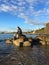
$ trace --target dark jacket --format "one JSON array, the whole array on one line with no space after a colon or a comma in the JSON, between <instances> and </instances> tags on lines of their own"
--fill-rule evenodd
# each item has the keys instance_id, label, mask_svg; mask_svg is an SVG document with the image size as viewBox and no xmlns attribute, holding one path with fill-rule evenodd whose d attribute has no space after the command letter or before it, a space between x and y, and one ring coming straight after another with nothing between
<instances>
[{"instance_id":1,"label":"dark jacket","mask_svg":"<svg viewBox=\"0 0 49 65\"><path fill-rule=\"evenodd\" d=\"M21 28L18 27L17 35L18 34L20 34L21 36L22 32Z\"/></svg>"}]
</instances>

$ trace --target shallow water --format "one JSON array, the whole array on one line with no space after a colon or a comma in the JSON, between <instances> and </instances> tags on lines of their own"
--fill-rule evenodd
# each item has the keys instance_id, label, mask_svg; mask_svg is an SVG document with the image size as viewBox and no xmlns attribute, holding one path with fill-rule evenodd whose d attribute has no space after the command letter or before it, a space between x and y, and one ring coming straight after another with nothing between
<instances>
[{"instance_id":1,"label":"shallow water","mask_svg":"<svg viewBox=\"0 0 49 65\"><path fill-rule=\"evenodd\" d=\"M13 45L12 44L8 45L4 42L4 44L2 41L3 46L0 46L0 65L49 65L49 46L33 46L32 48L30 47L23 47L19 48L21 47L16 47ZM0 44L1 44L1 43L0 42ZM5 46L4 47L4 45L5 45ZM2 48L1 49L1 47L2 47Z\"/></svg>"},{"instance_id":2,"label":"shallow water","mask_svg":"<svg viewBox=\"0 0 49 65\"><path fill-rule=\"evenodd\" d=\"M0 34L0 40L8 39L9 38L13 38L13 34Z\"/></svg>"},{"instance_id":3,"label":"shallow water","mask_svg":"<svg viewBox=\"0 0 49 65\"><path fill-rule=\"evenodd\" d=\"M0 34L0 40L8 39L9 38L13 38L15 36L12 34ZM28 37L32 37L33 38L39 35L32 34L28 35L30 34L23 34L26 35Z\"/></svg>"},{"instance_id":4,"label":"shallow water","mask_svg":"<svg viewBox=\"0 0 49 65\"><path fill-rule=\"evenodd\" d=\"M14 46L13 44L9 44L9 45L4 42L6 41L2 41L1 43L0 41L0 65L49 65L49 46L43 46L35 45L31 48L32 47L20 47L22 48Z\"/></svg>"}]
</instances>

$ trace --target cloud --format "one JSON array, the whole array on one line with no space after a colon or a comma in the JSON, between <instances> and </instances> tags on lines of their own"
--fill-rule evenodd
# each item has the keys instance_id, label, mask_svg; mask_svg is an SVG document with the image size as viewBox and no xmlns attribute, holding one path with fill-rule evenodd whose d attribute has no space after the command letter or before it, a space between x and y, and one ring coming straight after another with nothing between
<instances>
[{"instance_id":1,"label":"cloud","mask_svg":"<svg viewBox=\"0 0 49 65\"><path fill-rule=\"evenodd\" d=\"M29 3L32 3L38 0L25 0Z\"/></svg>"},{"instance_id":2,"label":"cloud","mask_svg":"<svg viewBox=\"0 0 49 65\"><path fill-rule=\"evenodd\" d=\"M20 17L24 19L25 21L25 23L27 23L31 25L45 25L47 23L43 22L37 22L35 18L34 20L29 18L29 16L27 16L23 13L22 13L17 17Z\"/></svg>"},{"instance_id":3,"label":"cloud","mask_svg":"<svg viewBox=\"0 0 49 65\"><path fill-rule=\"evenodd\" d=\"M0 7L0 11L2 11L7 12L10 8L10 7L4 4L3 3Z\"/></svg>"},{"instance_id":4,"label":"cloud","mask_svg":"<svg viewBox=\"0 0 49 65\"><path fill-rule=\"evenodd\" d=\"M41 24L39 23L36 22L36 18L42 16L47 16L48 18L49 14L49 0L0 0L1 4L0 5L0 12L4 12L13 13L15 13L13 14L21 18L22 18L27 22L25 23L34 24ZM31 18L32 15L33 18ZM42 24L44 23L40 23ZM3 2L3 3L2 4L2 2ZM41 6L41 7L40 8L40 6ZM18 13L18 14L17 15L17 13Z\"/></svg>"},{"instance_id":5,"label":"cloud","mask_svg":"<svg viewBox=\"0 0 49 65\"><path fill-rule=\"evenodd\" d=\"M49 0L47 1L46 2L46 6L48 6L49 4Z\"/></svg>"},{"instance_id":6,"label":"cloud","mask_svg":"<svg viewBox=\"0 0 49 65\"><path fill-rule=\"evenodd\" d=\"M38 22L35 20L33 20L27 17L26 19L26 23L28 23L32 25L45 25L47 23L43 22Z\"/></svg>"},{"instance_id":7,"label":"cloud","mask_svg":"<svg viewBox=\"0 0 49 65\"><path fill-rule=\"evenodd\" d=\"M5 4L1 4L0 7L0 13L1 11L6 12L16 12L18 10L17 6L13 5L10 6Z\"/></svg>"},{"instance_id":8,"label":"cloud","mask_svg":"<svg viewBox=\"0 0 49 65\"><path fill-rule=\"evenodd\" d=\"M49 14L49 9L45 10L47 11L47 14Z\"/></svg>"}]
</instances>

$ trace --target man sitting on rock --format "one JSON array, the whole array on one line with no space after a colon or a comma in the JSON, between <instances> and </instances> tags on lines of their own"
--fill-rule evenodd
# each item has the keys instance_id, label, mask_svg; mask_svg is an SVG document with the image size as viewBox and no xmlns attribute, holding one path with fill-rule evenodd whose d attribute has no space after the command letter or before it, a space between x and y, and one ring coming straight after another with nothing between
<instances>
[{"instance_id":1,"label":"man sitting on rock","mask_svg":"<svg viewBox=\"0 0 49 65\"><path fill-rule=\"evenodd\" d=\"M20 27L17 27L17 38L18 38L22 35L22 31Z\"/></svg>"}]
</instances>

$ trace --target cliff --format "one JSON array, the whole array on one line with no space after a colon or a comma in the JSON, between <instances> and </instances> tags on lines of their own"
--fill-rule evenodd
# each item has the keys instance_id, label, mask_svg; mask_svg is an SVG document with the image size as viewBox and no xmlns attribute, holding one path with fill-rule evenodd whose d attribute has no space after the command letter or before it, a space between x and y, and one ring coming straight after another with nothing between
<instances>
[{"instance_id":1,"label":"cliff","mask_svg":"<svg viewBox=\"0 0 49 65\"><path fill-rule=\"evenodd\" d=\"M49 23L46 23L45 32L45 34L49 34Z\"/></svg>"},{"instance_id":2,"label":"cliff","mask_svg":"<svg viewBox=\"0 0 49 65\"><path fill-rule=\"evenodd\" d=\"M36 34L49 34L49 23L46 23L46 24L45 28L41 28L41 29L35 31Z\"/></svg>"},{"instance_id":3,"label":"cliff","mask_svg":"<svg viewBox=\"0 0 49 65\"><path fill-rule=\"evenodd\" d=\"M35 31L35 34L44 34L45 32L45 28L41 28L41 29Z\"/></svg>"}]
</instances>

